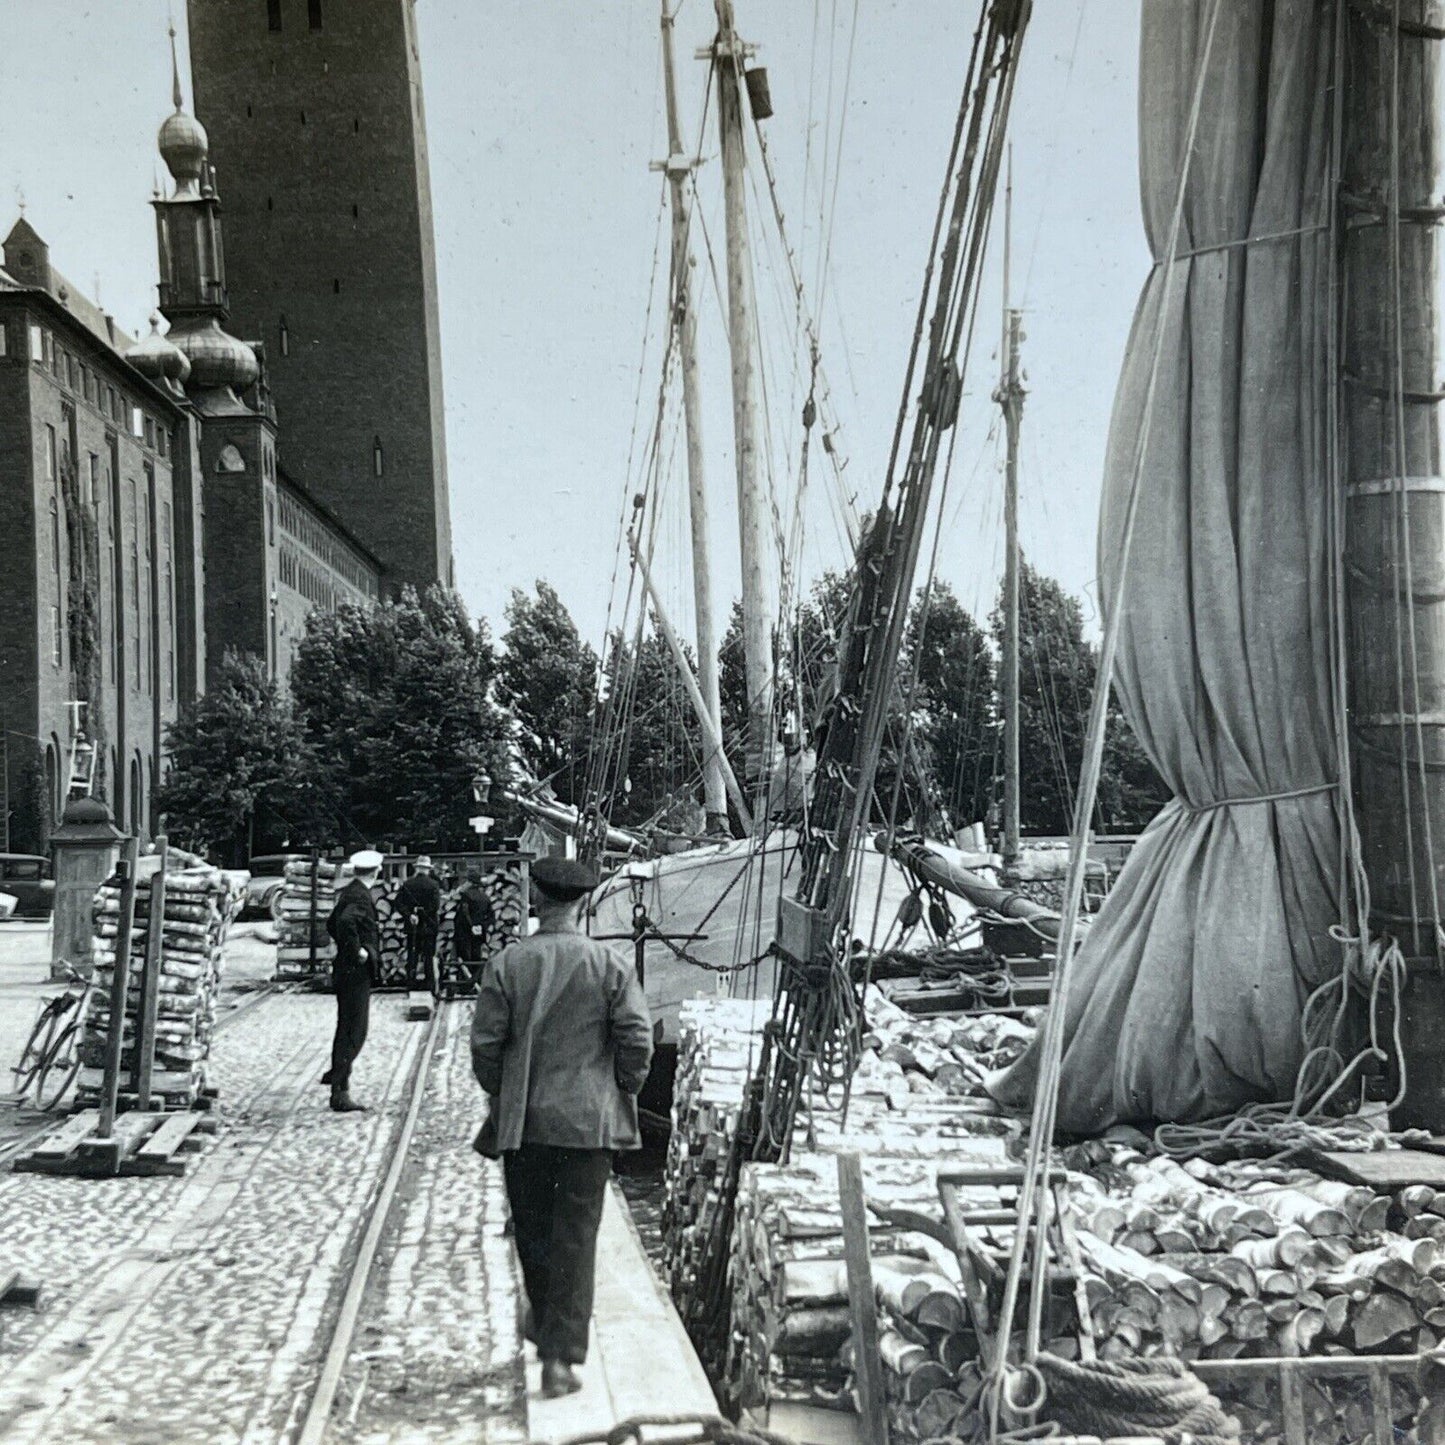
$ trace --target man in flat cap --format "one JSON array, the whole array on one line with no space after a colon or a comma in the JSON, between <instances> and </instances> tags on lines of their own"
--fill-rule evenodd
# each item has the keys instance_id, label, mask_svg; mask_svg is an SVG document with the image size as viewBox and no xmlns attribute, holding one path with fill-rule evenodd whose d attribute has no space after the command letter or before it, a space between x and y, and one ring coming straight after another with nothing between
<instances>
[{"instance_id":1,"label":"man in flat cap","mask_svg":"<svg viewBox=\"0 0 1445 1445\"><path fill-rule=\"evenodd\" d=\"M625 957L581 932L589 894L599 883L595 870L564 859L542 858L532 866L532 886L539 922L537 932L498 951L482 975L470 1043L475 1075L489 1097L490 1113L475 1146L490 1157L501 1156L529 1307L528 1336L538 1346L544 1394L552 1398L581 1388L573 1368L585 1362L593 1295L596 1239L615 1150L640 1147L636 1099L648 1074L653 1045L652 1025L635 969Z\"/></svg>"},{"instance_id":2,"label":"man in flat cap","mask_svg":"<svg viewBox=\"0 0 1445 1445\"><path fill-rule=\"evenodd\" d=\"M436 960L437 939L442 902L442 889L433 875L432 859L427 854L416 858L413 874L403 882L397 894L396 905L404 920L406 935L408 988L425 987L436 999L439 994Z\"/></svg>"},{"instance_id":3,"label":"man in flat cap","mask_svg":"<svg viewBox=\"0 0 1445 1445\"><path fill-rule=\"evenodd\" d=\"M364 1045L368 1031L371 977L380 960L380 942L377 912L371 891L383 864L382 854L366 849L351 856L350 863L353 878L336 896L335 905L327 920L327 930L338 946L332 971L338 1012L330 1068L321 1079L331 1087L330 1108L343 1113L364 1111L365 1106L352 1099L349 1089L352 1065Z\"/></svg>"}]
</instances>

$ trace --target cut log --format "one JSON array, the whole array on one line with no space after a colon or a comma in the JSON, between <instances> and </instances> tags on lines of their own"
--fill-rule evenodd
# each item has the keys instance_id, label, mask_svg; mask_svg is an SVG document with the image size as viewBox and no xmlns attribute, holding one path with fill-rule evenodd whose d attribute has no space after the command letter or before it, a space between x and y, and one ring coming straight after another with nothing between
<instances>
[{"instance_id":1,"label":"cut log","mask_svg":"<svg viewBox=\"0 0 1445 1445\"><path fill-rule=\"evenodd\" d=\"M1362 1302L1352 1315L1353 1343L1357 1349L1373 1350L1417 1328L1420 1322L1415 1312L1406 1300L1389 1291L1381 1290Z\"/></svg>"}]
</instances>

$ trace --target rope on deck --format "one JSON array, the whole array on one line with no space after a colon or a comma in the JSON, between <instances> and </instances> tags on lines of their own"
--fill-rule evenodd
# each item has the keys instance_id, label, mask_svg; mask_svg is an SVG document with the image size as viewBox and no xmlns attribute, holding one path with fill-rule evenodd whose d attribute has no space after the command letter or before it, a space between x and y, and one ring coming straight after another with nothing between
<instances>
[{"instance_id":1,"label":"rope on deck","mask_svg":"<svg viewBox=\"0 0 1445 1445\"><path fill-rule=\"evenodd\" d=\"M1072 1362L1042 1352L1035 1362L1047 1386L1047 1414L1065 1429L1102 1437L1156 1436L1172 1445L1231 1445L1239 1439L1240 1427L1201 1380L1180 1361L1169 1357L1112 1361Z\"/></svg>"},{"instance_id":2,"label":"rope on deck","mask_svg":"<svg viewBox=\"0 0 1445 1445\"><path fill-rule=\"evenodd\" d=\"M668 1445L797 1445L790 1438L761 1428L738 1426L718 1416L690 1414L649 1414L630 1417L607 1429L566 1437L559 1445L645 1445L643 1430L648 1427L666 1428ZM694 1426L696 1433L683 1436L675 1435L674 1431L687 1426Z\"/></svg>"}]
</instances>

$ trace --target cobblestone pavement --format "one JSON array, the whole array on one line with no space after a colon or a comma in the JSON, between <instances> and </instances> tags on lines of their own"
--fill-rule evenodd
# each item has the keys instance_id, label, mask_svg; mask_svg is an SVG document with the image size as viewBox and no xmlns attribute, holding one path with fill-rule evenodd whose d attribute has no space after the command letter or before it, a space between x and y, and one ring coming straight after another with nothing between
<instances>
[{"instance_id":1,"label":"cobblestone pavement","mask_svg":"<svg viewBox=\"0 0 1445 1445\"><path fill-rule=\"evenodd\" d=\"M119 1442L136 1445L287 1440L311 1391L350 1255L404 1109L405 1083L424 1028L404 1022L405 1000L385 995L374 1000L371 1037L356 1069L355 1092L375 1106L365 1116L332 1116L317 1082L329 1043L334 1004L325 995L285 994L261 1003L215 1041L212 1076L221 1091L222 1131L183 1177L89 1181L34 1175L0 1175L0 1258L39 1277L47 1294L41 1312L8 1311L0 1336L0 1438L8 1442Z\"/></svg>"},{"instance_id":2,"label":"cobblestone pavement","mask_svg":"<svg viewBox=\"0 0 1445 1445\"><path fill-rule=\"evenodd\" d=\"M480 1159L469 1146L483 1115L483 1097L472 1078L467 1037L471 1007L460 1003L446 1008L438 1049L411 1146L407 1170L375 1262L333 1413L330 1441L370 1445L423 1441L431 1445L505 1445L527 1439L518 1285L510 1240L504 1235L507 1213L499 1166Z\"/></svg>"}]
</instances>

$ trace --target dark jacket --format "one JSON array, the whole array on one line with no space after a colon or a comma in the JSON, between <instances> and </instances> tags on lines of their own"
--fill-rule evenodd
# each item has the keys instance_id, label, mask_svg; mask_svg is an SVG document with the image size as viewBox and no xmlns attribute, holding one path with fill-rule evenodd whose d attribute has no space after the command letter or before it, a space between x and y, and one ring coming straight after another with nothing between
<instances>
[{"instance_id":1,"label":"dark jacket","mask_svg":"<svg viewBox=\"0 0 1445 1445\"><path fill-rule=\"evenodd\" d=\"M486 941L486 935L493 925L495 913L491 899L480 884L469 884L459 896L455 913L454 928L459 955L479 960ZM473 926L483 931L478 936L472 933Z\"/></svg>"},{"instance_id":2,"label":"dark jacket","mask_svg":"<svg viewBox=\"0 0 1445 1445\"><path fill-rule=\"evenodd\" d=\"M436 879L428 873L418 873L404 881L399 889L395 901L397 910L404 918L414 912L420 914L423 920L435 925L439 921L443 891Z\"/></svg>"},{"instance_id":3,"label":"dark jacket","mask_svg":"<svg viewBox=\"0 0 1445 1445\"><path fill-rule=\"evenodd\" d=\"M376 907L369 890L359 879L354 879L337 894L333 909L327 920L327 930L337 945L337 966L343 968L359 968L374 969L379 962L381 951ZM368 957L363 963L358 954L364 947Z\"/></svg>"},{"instance_id":4,"label":"dark jacket","mask_svg":"<svg viewBox=\"0 0 1445 1445\"><path fill-rule=\"evenodd\" d=\"M631 963L606 945L577 933L540 932L502 948L483 972L470 1036L474 1074L491 1099L491 1118L477 1147L488 1153L514 1150L524 1142L569 1148L633 1149L639 1146L636 1097L646 1079L653 1051L653 1030L642 988Z\"/></svg>"}]
</instances>

